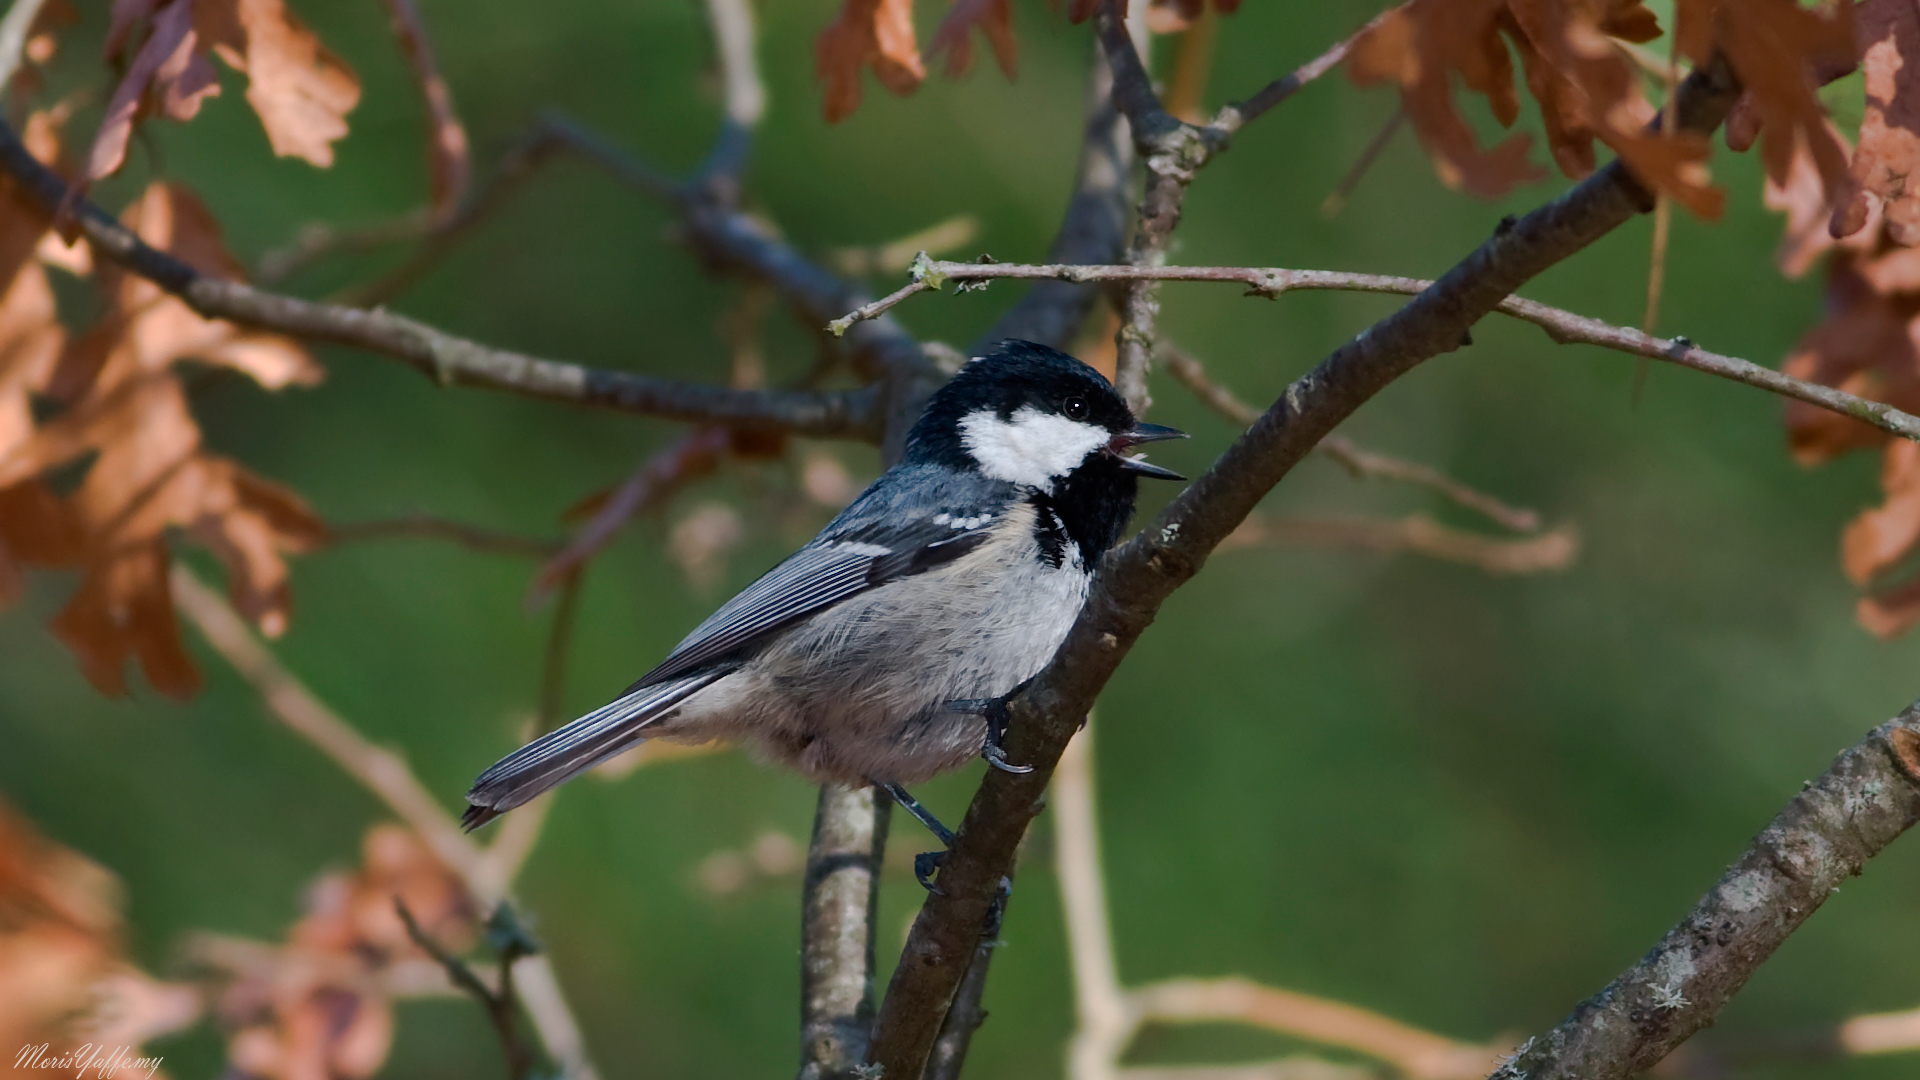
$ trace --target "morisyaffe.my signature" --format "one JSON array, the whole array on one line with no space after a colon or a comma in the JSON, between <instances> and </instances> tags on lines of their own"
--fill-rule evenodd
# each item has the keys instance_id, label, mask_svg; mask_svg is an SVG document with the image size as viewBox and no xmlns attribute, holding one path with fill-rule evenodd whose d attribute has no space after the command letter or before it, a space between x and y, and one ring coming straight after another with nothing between
<instances>
[{"instance_id":1,"label":"morisyaffe.my signature","mask_svg":"<svg viewBox=\"0 0 1920 1080\"><path fill-rule=\"evenodd\" d=\"M70 1051L54 1052L48 1043L21 1047L14 1063L14 1069L39 1069L71 1074L78 1080L83 1080L90 1075L100 1080L115 1076L121 1069L141 1073L151 1080L163 1060L160 1056L140 1057L135 1047L86 1043Z\"/></svg>"}]
</instances>

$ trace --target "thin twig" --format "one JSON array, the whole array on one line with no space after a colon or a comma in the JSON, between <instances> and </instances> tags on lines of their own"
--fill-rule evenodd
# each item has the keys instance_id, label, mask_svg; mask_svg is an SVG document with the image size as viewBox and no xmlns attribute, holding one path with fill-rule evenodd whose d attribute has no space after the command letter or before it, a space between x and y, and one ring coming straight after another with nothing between
<instances>
[{"instance_id":1,"label":"thin twig","mask_svg":"<svg viewBox=\"0 0 1920 1080\"><path fill-rule=\"evenodd\" d=\"M1429 488L1459 506L1475 512L1512 531L1526 533L1537 531L1542 523L1537 510L1511 506L1493 496L1470 487L1432 467L1359 447L1346 437L1335 434L1324 439L1314 450L1339 462L1355 478L1382 478ZM1229 389L1211 379L1198 360L1170 346L1163 346L1165 367L1171 374L1216 412L1243 429L1252 425L1258 418L1258 411L1240 401Z\"/></svg>"},{"instance_id":2,"label":"thin twig","mask_svg":"<svg viewBox=\"0 0 1920 1080\"><path fill-rule=\"evenodd\" d=\"M376 519L328 526L327 545L334 547L363 542L397 538L418 538L448 541L477 553L543 558L551 556L563 546L560 541L497 531L422 512L411 512L390 518Z\"/></svg>"},{"instance_id":3,"label":"thin twig","mask_svg":"<svg viewBox=\"0 0 1920 1080\"><path fill-rule=\"evenodd\" d=\"M1662 338L1510 295L1496 302L1491 310L1538 326L1558 344L1586 344L1686 367L1817 406L1905 438L1920 440L1920 418L1887 405L1792 377L1745 360L1703 350L1683 336ZM980 264L928 260L921 268L923 281L978 281L998 278L1103 281L1149 280L1230 283L1247 286L1247 295L1273 298L1293 290L1336 290L1421 296L1432 292L1440 282L1407 277L1285 268L1027 264ZM922 290L910 286L896 294L900 299Z\"/></svg>"},{"instance_id":4,"label":"thin twig","mask_svg":"<svg viewBox=\"0 0 1920 1080\"><path fill-rule=\"evenodd\" d=\"M1471 566L1495 576L1527 575L1565 570L1576 560L1580 546L1578 530L1567 524L1546 532L1518 538L1489 537L1448 527L1421 514L1393 520L1363 518L1287 519L1249 518L1216 549L1221 551L1270 544L1319 547L1397 554L1407 553Z\"/></svg>"},{"instance_id":5,"label":"thin twig","mask_svg":"<svg viewBox=\"0 0 1920 1080\"><path fill-rule=\"evenodd\" d=\"M424 21L412 0L384 0L399 44L406 57L427 110L429 130L429 170L431 182L427 210L429 219L436 222L449 218L465 198L470 175L469 138L452 100L451 88L439 70Z\"/></svg>"},{"instance_id":6,"label":"thin twig","mask_svg":"<svg viewBox=\"0 0 1920 1080\"><path fill-rule=\"evenodd\" d=\"M440 965L453 984L481 1003L500 1042L511 1080L523 1080L532 1074L535 1064L535 1054L518 1033L516 1020L520 1004L513 985L513 969L516 962L528 954L519 936L510 936L500 952L497 988L488 986L464 961L447 950L424 931L399 895L394 895L393 905L410 939Z\"/></svg>"},{"instance_id":7,"label":"thin twig","mask_svg":"<svg viewBox=\"0 0 1920 1080\"><path fill-rule=\"evenodd\" d=\"M1388 1064L1409 1080L1478 1080L1494 1068L1498 1052L1495 1048L1461 1043L1353 1005L1263 985L1239 978L1167 980L1132 990L1129 1003L1139 1022L1198 1023L1235 1022L1362 1053Z\"/></svg>"},{"instance_id":8,"label":"thin twig","mask_svg":"<svg viewBox=\"0 0 1920 1080\"><path fill-rule=\"evenodd\" d=\"M1050 805L1053 813L1056 876L1059 882L1073 982L1076 1027L1068 1049L1067 1080L1109 1080L1139 1025L1117 976L1099 843L1093 774L1093 725L1091 721L1072 738L1061 758L1051 789Z\"/></svg>"},{"instance_id":9,"label":"thin twig","mask_svg":"<svg viewBox=\"0 0 1920 1080\"><path fill-rule=\"evenodd\" d=\"M700 426L682 435L666 448L648 457L606 500L565 545L544 564L528 589L527 604L536 604L605 548L634 517L659 507L688 482L715 471L731 442L726 428Z\"/></svg>"},{"instance_id":10,"label":"thin twig","mask_svg":"<svg viewBox=\"0 0 1920 1080\"><path fill-rule=\"evenodd\" d=\"M1320 208L1322 216L1331 218L1337 215L1394 137L1404 125L1406 114L1404 107L1397 107L1364 148L1358 158L1323 201Z\"/></svg>"},{"instance_id":11,"label":"thin twig","mask_svg":"<svg viewBox=\"0 0 1920 1080\"><path fill-rule=\"evenodd\" d=\"M1211 126L1224 132L1231 133L1278 105L1308 84L1327 74L1345 60L1354 42L1388 15L1392 9L1369 21L1367 25L1294 71L1271 82L1246 100L1227 106L1215 118Z\"/></svg>"}]
</instances>

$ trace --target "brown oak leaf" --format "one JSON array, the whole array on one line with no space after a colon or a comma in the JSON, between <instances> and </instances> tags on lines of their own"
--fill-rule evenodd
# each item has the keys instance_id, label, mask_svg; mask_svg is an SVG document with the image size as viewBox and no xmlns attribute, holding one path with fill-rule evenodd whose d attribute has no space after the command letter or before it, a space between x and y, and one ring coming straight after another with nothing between
<instances>
[{"instance_id":1,"label":"brown oak leaf","mask_svg":"<svg viewBox=\"0 0 1920 1080\"><path fill-rule=\"evenodd\" d=\"M846 0L837 18L817 36L815 47L817 77L825 84L824 110L827 121L835 124L855 111L862 97L860 74L869 64L882 85L897 95L908 95L924 80L925 71L913 25L911 0Z\"/></svg>"},{"instance_id":2,"label":"brown oak leaf","mask_svg":"<svg viewBox=\"0 0 1920 1080\"><path fill-rule=\"evenodd\" d=\"M1853 184L1848 197L1835 208L1830 226L1834 236L1848 236L1867 228L1872 211L1884 211L1888 234L1897 244L1920 244L1920 186L1909 187L1909 178L1920 170L1920 60L1920 8L1908 0L1864 0L1856 14L1865 83L1865 110L1850 173Z\"/></svg>"},{"instance_id":3,"label":"brown oak leaf","mask_svg":"<svg viewBox=\"0 0 1920 1080\"><path fill-rule=\"evenodd\" d=\"M1010 0L955 0L931 39L928 52L931 57L946 54L946 73L951 77L958 77L966 73L972 62L971 29L978 28L990 43L999 66L1007 78L1012 79L1017 75L1018 48L1013 29Z\"/></svg>"},{"instance_id":4,"label":"brown oak leaf","mask_svg":"<svg viewBox=\"0 0 1920 1080\"><path fill-rule=\"evenodd\" d=\"M125 693L125 661L138 658L153 686L174 697L194 693L199 678L178 637L167 579L170 531L178 529L223 560L234 604L271 636L285 629L288 610L286 553L308 549L325 539L323 526L294 495L204 450L175 367L184 358L234 368L270 388L314 383L322 371L300 346L288 339L202 318L144 278L101 272L107 310L95 325L65 345L40 345L31 362L0 365L0 375L18 375L22 389L0 400L0 421L12 435L0 445L0 491L31 484L50 470L84 461L86 470L55 519L44 499L12 495L38 516L34 561L79 563L83 581L52 626L76 654L87 677L105 693ZM239 278L240 268L221 242L217 224L199 200L177 185L154 184L122 217L146 241L209 274ZM53 316L42 270L29 264L13 286L46 322ZM66 406L36 423L27 395L36 393ZM11 524L3 538L11 549L17 530Z\"/></svg>"},{"instance_id":5,"label":"brown oak leaf","mask_svg":"<svg viewBox=\"0 0 1920 1080\"><path fill-rule=\"evenodd\" d=\"M333 163L333 142L347 135L346 114L356 106L361 92L358 78L342 60L324 47L310 29L280 0L196 0L194 25L217 56L250 80L246 98L259 118L277 155L298 157L323 168Z\"/></svg>"},{"instance_id":6,"label":"brown oak leaf","mask_svg":"<svg viewBox=\"0 0 1920 1080\"><path fill-rule=\"evenodd\" d=\"M1572 177L1586 176L1596 164L1592 143L1596 138L1610 146L1645 185L1669 195L1700 217L1717 218L1724 208L1724 193L1711 185L1705 165L1709 147L1705 137L1684 133L1673 137L1648 131L1656 110L1645 98L1637 70L1612 41L1646 42L1660 33L1656 17L1637 0L1509 0L1509 29L1521 54L1530 91L1541 104L1550 148L1562 171Z\"/></svg>"},{"instance_id":7,"label":"brown oak leaf","mask_svg":"<svg viewBox=\"0 0 1920 1080\"><path fill-rule=\"evenodd\" d=\"M194 28L194 0L172 0L156 10L154 0L119 0L114 6L107 44L108 58L117 57L129 39L135 20L150 16L150 30L111 97L91 147L82 179L69 196L69 202L78 197L86 182L106 177L121 168L135 123L144 116L156 113L178 121L195 117L205 98L219 93L216 74L203 53L205 45Z\"/></svg>"},{"instance_id":8,"label":"brown oak leaf","mask_svg":"<svg viewBox=\"0 0 1920 1080\"><path fill-rule=\"evenodd\" d=\"M401 963L427 961L396 912L396 900L404 904L424 933L457 955L471 946L479 928L475 906L464 888L413 831L385 823L366 834L362 866L357 872L326 874L308 890L303 917L291 928L284 947L260 946L243 951L244 960L220 995L217 1013L228 1032L230 1065L239 1075L277 1080L354 1080L372 1075L385 1061L393 1036L392 1006L382 976Z\"/></svg>"},{"instance_id":9,"label":"brown oak leaf","mask_svg":"<svg viewBox=\"0 0 1920 1080\"><path fill-rule=\"evenodd\" d=\"M1744 113L1735 146L1757 134L1763 163L1769 178L1782 183L1802 148L1811 154L1831 204L1848 189L1847 154L1831 125L1817 93L1817 79L1825 73L1849 71L1857 59L1852 3L1807 8L1792 0L1678 0L1675 12L1675 49L1697 64L1706 64L1718 50L1723 52L1747 89L1739 108Z\"/></svg>"},{"instance_id":10,"label":"brown oak leaf","mask_svg":"<svg viewBox=\"0 0 1920 1080\"><path fill-rule=\"evenodd\" d=\"M80 1050L94 1065L85 1072L98 1080L164 1080L165 1073L148 1068L158 1062L133 1062L134 1053L117 1062L109 1052L94 1060L90 1047L136 1048L158 1036L191 1024L202 1012L201 996L193 987L157 982L130 965L124 957L123 893L115 876L89 859L44 838L16 813L0 802L0 1042L8 1051L0 1061L0 1076L19 1077L56 1075L51 1064Z\"/></svg>"},{"instance_id":11,"label":"brown oak leaf","mask_svg":"<svg viewBox=\"0 0 1920 1080\"><path fill-rule=\"evenodd\" d=\"M1411 0L1373 23L1354 43L1347 63L1349 76L1358 86L1397 85L1406 116L1433 159L1437 173L1445 183L1490 198L1502 196L1517 185L1542 178L1545 174L1526 160L1531 139L1523 135L1510 136L1489 150L1482 150L1470 126L1455 108L1450 80L1456 74L1467 88L1484 95L1502 126L1510 126L1519 114L1511 60L1501 36L1499 21L1507 6L1500 0Z\"/></svg>"}]
</instances>

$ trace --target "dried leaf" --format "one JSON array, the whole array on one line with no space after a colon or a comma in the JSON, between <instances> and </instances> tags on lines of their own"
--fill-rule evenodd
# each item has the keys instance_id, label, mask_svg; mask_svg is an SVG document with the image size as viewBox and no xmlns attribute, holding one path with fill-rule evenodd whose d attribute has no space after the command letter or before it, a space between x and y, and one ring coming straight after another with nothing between
<instances>
[{"instance_id":1,"label":"dried leaf","mask_svg":"<svg viewBox=\"0 0 1920 1080\"><path fill-rule=\"evenodd\" d=\"M429 207L436 216L442 218L452 213L464 197L470 177L469 139L453 103L449 84L439 71L423 20L412 0L386 0L395 34L412 68L429 112L428 156L431 182Z\"/></svg>"},{"instance_id":2,"label":"dried leaf","mask_svg":"<svg viewBox=\"0 0 1920 1080\"><path fill-rule=\"evenodd\" d=\"M1909 0L1865 0L1856 11L1865 82L1865 111L1850 174L1853 185L1848 197L1834 211L1831 228L1835 236L1848 236L1867 227L1870 211L1884 207L1886 231L1897 244L1920 244L1920 189L1909 189L1908 180L1920 170L1920 88L1912 66L1920 60L1920 10Z\"/></svg>"},{"instance_id":3,"label":"dried leaf","mask_svg":"<svg viewBox=\"0 0 1920 1080\"><path fill-rule=\"evenodd\" d=\"M1853 5L1847 2L1809 10L1793 0L1682 0L1676 6L1676 49L1699 65L1708 62L1716 50L1723 51L1747 90L1747 104L1757 120L1762 160L1770 179L1783 184L1801 146L1811 153L1831 203L1848 188L1846 151L1832 130L1817 94L1815 71L1848 70L1856 60Z\"/></svg>"},{"instance_id":4,"label":"dried leaf","mask_svg":"<svg viewBox=\"0 0 1920 1080\"><path fill-rule=\"evenodd\" d=\"M1542 105L1551 149L1562 170L1573 177L1585 176L1596 165L1591 140L1598 138L1612 148L1644 184L1671 197L1697 215L1715 219L1724 208L1724 193L1710 185L1704 162L1709 148L1705 137L1687 133L1664 135L1647 130L1656 110L1644 97L1637 71L1610 39L1643 41L1659 34L1656 18L1636 0L1588 0L1584 3L1542 0L1509 0L1510 28L1517 29L1530 89Z\"/></svg>"},{"instance_id":5,"label":"dried leaf","mask_svg":"<svg viewBox=\"0 0 1920 1080\"><path fill-rule=\"evenodd\" d=\"M837 18L817 36L815 47L817 76L825 85L824 111L827 121L834 124L853 113L861 99L860 71L869 64L882 85L897 95L910 94L926 76L913 27L911 0L846 0Z\"/></svg>"},{"instance_id":6,"label":"dried leaf","mask_svg":"<svg viewBox=\"0 0 1920 1080\"><path fill-rule=\"evenodd\" d=\"M947 55L946 72L951 77L958 77L966 73L972 62L970 30L977 27L989 41L999 67L1008 79L1016 78L1018 51L1012 25L1011 0L955 0L933 36L928 51L930 56L939 57L943 52Z\"/></svg>"},{"instance_id":7,"label":"dried leaf","mask_svg":"<svg viewBox=\"0 0 1920 1080\"><path fill-rule=\"evenodd\" d=\"M79 658L85 675L106 694L125 694L125 663L136 657L156 689L183 697L198 689L198 675L179 641L167 582L169 530L178 529L214 552L226 565L233 603L270 636L283 631L289 615L285 554L310 548L323 540L323 526L293 494L205 451L174 366L187 357L244 371L269 388L315 382L321 371L301 347L288 339L202 318L145 279L117 273L106 283L109 307L99 323L63 349L55 342L8 350L7 326L51 325L52 299L40 267L27 265L0 307L0 454L0 490L32 492L33 477L90 457L77 488L53 510L43 498L14 493L36 515L33 542L22 544L11 524L1 537L15 562L81 564L82 582L52 626ZM144 240L209 273L238 278L240 268L221 243L217 225L200 202L177 185L155 184L123 217ZM34 389L68 407L36 424L26 398ZM28 312L10 322L9 311Z\"/></svg>"},{"instance_id":8,"label":"dried leaf","mask_svg":"<svg viewBox=\"0 0 1920 1080\"><path fill-rule=\"evenodd\" d=\"M28 823L0 802L0 1044L8 1048L6 1076L53 1075L47 1064L89 1044L131 1048L192 1022L200 1013L200 997L193 988L156 982L127 964L122 955L122 896L118 880L99 865L38 835ZM149 1062L86 1070L99 1080L150 1076ZM46 1047L31 1063L21 1060L42 1046Z\"/></svg>"},{"instance_id":9,"label":"dried leaf","mask_svg":"<svg viewBox=\"0 0 1920 1080\"><path fill-rule=\"evenodd\" d=\"M124 162L133 127L142 116L155 112L182 121L196 116L202 100L219 92L216 76L200 50L204 47L194 28L194 0L173 0L152 14L149 33L111 97L88 156L82 184L69 192L70 203L86 183L113 174ZM109 56L116 54L125 40L132 17L147 13L150 3L116 4L109 39Z\"/></svg>"},{"instance_id":10,"label":"dried leaf","mask_svg":"<svg viewBox=\"0 0 1920 1080\"><path fill-rule=\"evenodd\" d=\"M234 976L221 993L218 1014L229 1033L229 1061L235 1073L278 1080L341 1080L371 1076L385 1061L393 1036L392 1004L383 991L383 976L397 963L425 959L395 911L395 899L404 903L426 934L457 954L470 947L479 930L476 910L463 885L435 857L416 833L387 823L370 830L365 839L362 867L355 873L326 874L308 890L304 915L291 929L284 948L258 947L246 950L244 964L225 963Z\"/></svg>"},{"instance_id":11,"label":"dried leaf","mask_svg":"<svg viewBox=\"0 0 1920 1080\"><path fill-rule=\"evenodd\" d=\"M1920 408L1920 351L1916 350L1912 322L1920 311L1920 298L1887 296L1875 289L1863 270L1864 258L1842 251L1835 253L1829 265L1826 319L1803 337L1781 368L1787 374L1909 410ZM1797 460L1809 466L1850 450L1883 445L1888 436L1862 423L1800 402L1789 402L1785 414L1790 445Z\"/></svg>"},{"instance_id":12,"label":"dried leaf","mask_svg":"<svg viewBox=\"0 0 1920 1080\"><path fill-rule=\"evenodd\" d=\"M1842 568L1855 585L1866 585L1906 558L1920 541L1920 444L1899 438L1891 441L1885 451L1880 482L1887 498L1880 507L1861 513L1847 526L1842 539Z\"/></svg>"},{"instance_id":13,"label":"dried leaf","mask_svg":"<svg viewBox=\"0 0 1920 1080\"><path fill-rule=\"evenodd\" d=\"M1893 589L1863 597L1856 602L1856 621L1869 632L1882 639L1894 639L1904 634L1920 622L1920 579Z\"/></svg>"},{"instance_id":14,"label":"dried leaf","mask_svg":"<svg viewBox=\"0 0 1920 1080\"><path fill-rule=\"evenodd\" d=\"M1766 207L1787 214L1787 222L1775 257L1777 265L1786 276L1796 278L1804 274L1821 255L1839 246L1858 253L1866 253L1877 233L1878 205L1876 200L1870 211L1875 228L1863 231L1841 241L1834 240L1828 228L1829 210L1827 190L1809 149L1801 143L1785 177L1778 181L1770 177L1766 181L1763 199ZM1838 131L1833 130L1834 137L1844 142Z\"/></svg>"},{"instance_id":15,"label":"dried leaf","mask_svg":"<svg viewBox=\"0 0 1920 1080\"><path fill-rule=\"evenodd\" d=\"M1449 79L1456 72L1467 86L1487 96L1497 118L1509 125L1518 114L1510 64L1497 22L1505 7L1501 0L1412 0L1378 20L1355 41L1348 60L1349 77L1359 86L1390 84L1399 86L1403 110L1432 157L1442 181L1488 198L1500 197L1519 184L1540 179L1544 174L1526 160L1530 141L1525 135L1511 137L1483 152L1471 128L1455 109Z\"/></svg>"},{"instance_id":16,"label":"dried leaf","mask_svg":"<svg viewBox=\"0 0 1920 1080\"><path fill-rule=\"evenodd\" d=\"M193 28L222 60L249 79L246 97L261 121L276 155L300 157L319 168L333 164L333 143L347 134L346 115L359 103L359 78L310 31L280 0L197 0L194 6Z\"/></svg>"}]
</instances>

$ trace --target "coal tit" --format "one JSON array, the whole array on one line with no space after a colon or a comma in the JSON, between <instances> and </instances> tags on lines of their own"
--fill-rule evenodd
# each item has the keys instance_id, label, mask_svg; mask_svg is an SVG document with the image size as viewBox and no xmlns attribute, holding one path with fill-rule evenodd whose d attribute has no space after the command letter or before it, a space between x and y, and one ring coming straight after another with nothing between
<instances>
[{"instance_id":1,"label":"coal tit","mask_svg":"<svg viewBox=\"0 0 1920 1080\"><path fill-rule=\"evenodd\" d=\"M1087 597L1092 571L1134 511L1138 476L1185 479L1125 452L1141 443L1185 436L1172 428L1138 422L1106 378L1079 360L1039 344L1008 340L965 366L931 401L908 435L903 456L813 539L721 607L618 699L534 741L487 769L472 786L463 822L470 830L648 738L741 742L817 781L882 786L938 833L945 833L901 788L961 766L978 754L1019 771L999 757L993 705L1042 670L1062 642Z\"/></svg>"}]
</instances>

